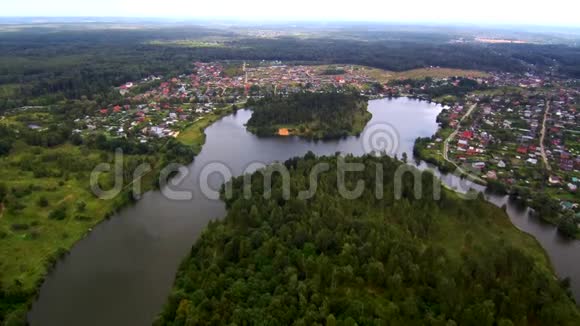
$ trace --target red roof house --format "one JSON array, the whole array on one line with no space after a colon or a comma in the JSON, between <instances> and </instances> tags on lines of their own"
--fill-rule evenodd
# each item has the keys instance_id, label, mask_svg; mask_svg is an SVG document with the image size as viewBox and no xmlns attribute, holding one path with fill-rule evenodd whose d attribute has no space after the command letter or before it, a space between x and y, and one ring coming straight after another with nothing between
<instances>
[{"instance_id":1,"label":"red roof house","mask_svg":"<svg viewBox=\"0 0 580 326\"><path fill-rule=\"evenodd\" d=\"M474 136L472 131L465 131L461 134L461 138L468 139L472 139L473 137Z\"/></svg>"},{"instance_id":2,"label":"red roof house","mask_svg":"<svg viewBox=\"0 0 580 326\"><path fill-rule=\"evenodd\" d=\"M521 154L527 154L528 150L527 147L523 146L521 146L517 148L517 152Z\"/></svg>"}]
</instances>

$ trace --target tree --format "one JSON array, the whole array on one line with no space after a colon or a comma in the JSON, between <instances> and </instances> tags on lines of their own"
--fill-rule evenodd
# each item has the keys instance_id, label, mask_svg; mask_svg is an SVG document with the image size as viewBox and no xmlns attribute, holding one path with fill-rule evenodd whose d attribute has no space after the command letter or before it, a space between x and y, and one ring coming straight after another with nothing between
<instances>
[{"instance_id":1,"label":"tree","mask_svg":"<svg viewBox=\"0 0 580 326\"><path fill-rule=\"evenodd\" d=\"M67 214L67 209L65 205L60 205L55 209L50 212L48 217L50 218L48 219L59 220L63 220L66 218Z\"/></svg>"},{"instance_id":2,"label":"tree","mask_svg":"<svg viewBox=\"0 0 580 326\"><path fill-rule=\"evenodd\" d=\"M41 196L38 200L38 206L41 207L46 207L50 204L49 203L46 197L45 196Z\"/></svg>"},{"instance_id":3,"label":"tree","mask_svg":"<svg viewBox=\"0 0 580 326\"><path fill-rule=\"evenodd\" d=\"M4 200L8 194L8 188L5 183L0 183L0 203L4 201Z\"/></svg>"},{"instance_id":4,"label":"tree","mask_svg":"<svg viewBox=\"0 0 580 326\"><path fill-rule=\"evenodd\" d=\"M78 200L76 204L76 208L78 212L84 212L86 209L86 202L85 202L81 200Z\"/></svg>"}]
</instances>

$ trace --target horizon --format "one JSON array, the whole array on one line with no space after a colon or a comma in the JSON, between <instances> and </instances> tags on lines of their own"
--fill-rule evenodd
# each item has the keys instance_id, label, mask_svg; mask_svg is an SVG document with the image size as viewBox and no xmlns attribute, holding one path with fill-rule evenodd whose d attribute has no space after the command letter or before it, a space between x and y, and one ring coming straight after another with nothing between
<instances>
[{"instance_id":1,"label":"horizon","mask_svg":"<svg viewBox=\"0 0 580 326\"><path fill-rule=\"evenodd\" d=\"M435 3L423 1L411 3L384 3L374 0L363 0L354 5L343 2L331 2L326 0L314 3L304 0L298 0L281 10L264 0L248 0L240 3L230 0L219 0L210 4L193 4L183 0L167 0L161 5L151 0L137 2L132 0L104 0L97 2L80 3L69 0L56 0L50 3L38 0L15 2L0 5L1 19L145 19L176 21L219 21L249 23L313 23L369 23L402 24L455 25L484 26L528 26L539 27L580 28L580 22L575 15L580 6L569 0L553 0L549 7L518 0L507 3L499 0L492 0L484 5L474 9L457 0L445 0Z\"/></svg>"},{"instance_id":2,"label":"horizon","mask_svg":"<svg viewBox=\"0 0 580 326\"><path fill-rule=\"evenodd\" d=\"M135 24L188 25L200 25L210 26L215 25L248 26L255 27L259 26L268 27L295 25L295 27L322 27L326 26L345 27L375 26L398 27L453 28L467 28L487 30L508 30L526 32L567 32L580 33L580 25L535 24L531 23L507 23L473 22L452 21L448 22L434 21L387 21L324 19L301 19L297 18L279 19L248 19L229 17L193 17L131 16L4 16L0 15L0 25L31 25L54 24L88 24L92 23L103 24Z\"/></svg>"}]
</instances>

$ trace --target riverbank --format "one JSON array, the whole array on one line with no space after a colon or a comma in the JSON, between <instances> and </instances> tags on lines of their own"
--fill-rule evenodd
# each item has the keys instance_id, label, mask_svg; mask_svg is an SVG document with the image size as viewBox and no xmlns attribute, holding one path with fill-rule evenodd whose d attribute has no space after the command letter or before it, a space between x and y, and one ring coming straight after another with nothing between
<instances>
[{"instance_id":1,"label":"riverbank","mask_svg":"<svg viewBox=\"0 0 580 326\"><path fill-rule=\"evenodd\" d=\"M190 255L181 266L172 292L164 311L153 325L171 325L185 321L200 322L254 324L267 319L274 324L290 324L302 320L305 324L322 323L330 317L341 322L350 319L360 323L369 319L379 323L400 322L404 324L420 321L426 324L435 314L462 324L473 322L470 312L481 304L483 296L493 314L487 320L491 324L494 320L522 324L532 321L570 325L580 317L578 309L555 279L548 260L535 240L515 228L501 209L479 198L468 202L450 190L443 190L441 199L436 201L413 198L412 184L403 185L403 198L395 199L392 192L376 199L373 189L367 189L356 199L342 199L335 184L338 173L336 156L317 157L309 155L293 159L291 194L296 194L308 187L308 179L316 165L322 163L332 168L317 175L321 186L310 200L289 199L282 205L263 204L261 189L252 188L252 196L242 198L243 183L240 177L232 181L234 197L225 199L228 213L224 220L210 224L193 247ZM379 158L366 156L346 160L366 166L358 177L368 184L381 184L384 189L392 189L396 181L392 176L403 163L388 157ZM426 304L428 309L417 309L414 313L388 315L376 312L393 307L405 307ZM429 278L446 280L453 285L453 291L442 291L440 282L424 282ZM317 302L330 302L324 315L319 314ZM282 183L274 182L273 194L282 194ZM385 176L375 176L375 165L381 165ZM212 296L219 298L220 312L210 301ZM512 302L516 286L522 295L517 295L519 306ZM543 313L556 307L559 312L558 316ZM275 197L273 201L282 202L282 197ZM539 300L543 302L539 309L535 303ZM357 309L363 301L366 308ZM482 293L497 293L493 297ZM300 302L288 298L300 297ZM243 315L238 311L252 311Z\"/></svg>"},{"instance_id":2,"label":"riverbank","mask_svg":"<svg viewBox=\"0 0 580 326\"><path fill-rule=\"evenodd\" d=\"M175 272L185 256L191 252L191 245L209 222L226 215L223 203L194 195L193 199L186 201L169 200L159 191L147 193L137 205L121 211L119 215L103 224L89 237L80 243L47 280L29 316L32 324L78 324L90 319L92 325L113 324L150 324L170 294L169 290L175 278ZM312 151L319 155L333 155L337 152L358 156L363 155L360 138L352 137L338 140L314 142L296 137L259 138L247 132L245 126L252 113L247 110L241 110L235 115L228 115L206 129L207 140L203 150L189 167L189 176L180 183L179 189L191 190L198 195L199 177L207 164L218 162L225 164L233 175L242 175L247 167L256 161L265 163L280 162ZM401 140L398 157L404 152L411 153L415 138L432 136L437 130L436 116L441 108L425 102L400 98L369 101L369 111L374 115L369 124L387 122L400 128ZM561 279L570 275L575 295L580 293L576 280L580 274L579 265L571 263L579 250L577 242L569 244L556 237L553 231L529 218L526 212L516 211L514 205L508 202L507 207L511 221L521 230L536 237L548 254ZM221 178L210 178L210 188L219 189L222 182ZM451 186L460 182L450 174L441 178ZM496 217L506 225L511 224L498 207ZM498 206L503 207L505 198L501 197ZM534 249L535 243L527 243L527 247Z\"/></svg>"},{"instance_id":3,"label":"riverbank","mask_svg":"<svg viewBox=\"0 0 580 326\"><path fill-rule=\"evenodd\" d=\"M467 130L462 133L462 138L458 143L467 143L471 138L474 131L470 131L469 127L464 125L464 121L469 120L477 105L473 103L463 116L459 116L456 127L452 128L443 123L434 136L416 139L413 151L416 158L423 160L438 167L444 173L453 173L466 178L482 186L487 186L489 191L502 195L506 195L522 204L533 208L536 216L545 222L557 227L558 231L570 238L580 239L580 230L576 224L578 217L566 216L562 208L562 201L574 195L560 193L556 198L554 190L547 184L536 185L538 179L548 179L549 171L548 167L539 169L537 175L527 181L524 174L507 181L507 177L497 178L508 172L512 173L516 170L521 171L519 167L511 167L512 161L506 159L502 160L500 155L495 152L487 153L487 150L480 150L473 142L468 150L466 145L459 144L458 149L464 151L454 155L468 162L471 158L471 163L462 165L449 157L451 142L453 142L460 130ZM489 173L482 172L477 168L472 168L472 172L466 171L465 166L469 169L476 164L483 164ZM449 112L442 112L437 118L440 122L448 120ZM515 145L509 145L512 151L516 151ZM550 107L548 103L546 112ZM507 165L511 165L508 170Z\"/></svg>"},{"instance_id":4,"label":"riverbank","mask_svg":"<svg viewBox=\"0 0 580 326\"><path fill-rule=\"evenodd\" d=\"M195 152L199 153L205 142L205 129L216 121L220 119L225 116L234 112L231 105L230 107L218 109L211 113L198 118L193 122L182 130L177 138L180 142L187 145L192 146ZM243 105L245 103L239 103L239 105Z\"/></svg>"},{"instance_id":5,"label":"riverbank","mask_svg":"<svg viewBox=\"0 0 580 326\"><path fill-rule=\"evenodd\" d=\"M108 156L106 161L114 165L109 153L68 145L42 150L36 154L42 157L66 158L72 162L85 162L79 171L73 168L70 172L83 174L64 178L49 176L42 178L37 174L24 171L19 167L31 149L22 143L13 152L10 156L0 161L2 181L10 181L12 197L8 198L11 203L8 209L2 209L3 218L0 222L0 255L4 258L1 263L0 285L3 295L0 305L0 314L12 321L23 320L46 277L51 272L58 261L67 255L71 248L82 239L86 238L95 227L122 209L133 203L132 183L137 180L141 183L141 192L145 193L158 187L158 174L170 158L124 155L124 161L129 164L126 168L131 169L131 161L151 162L151 170L136 180L125 180L122 191L111 200L101 200L92 193L89 186L89 171L102 161L103 155ZM177 139L182 143L193 148L197 154L205 142L204 129L220 118L231 113L231 107L216 111L207 117L191 124ZM110 174L105 173L102 178L109 185L102 187L107 190L113 186L109 181ZM178 161L187 164L192 161L192 157L188 159L183 158ZM45 159L43 163L47 169L51 168L50 162ZM124 177L132 177L133 172L129 171Z\"/></svg>"},{"instance_id":6,"label":"riverbank","mask_svg":"<svg viewBox=\"0 0 580 326\"><path fill-rule=\"evenodd\" d=\"M41 175L41 171L34 172L22 167L26 164L36 164L34 159L28 156L34 151L28 146L20 142L15 147L11 155L0 159L0 178L4 186L3 193L3 215L0 221L0 253L2 257L0 279L0 313L8 320L22 320L28 308L48 273L52 270L54 264L66 254L72 246L87 235L92 228L131 202L127 193L122 193L112 200L104 201L100 200L93 195L89 187L89 174L88 165L97 165L104 153L99 151L87 153L80 148L68 144L49 149L36 148L37 157L43 158L44 167L51 174ZM56 174L59 164L54 161L65 162L71 170L70 176L63 176Z\"/></svg>"}]
</instances>

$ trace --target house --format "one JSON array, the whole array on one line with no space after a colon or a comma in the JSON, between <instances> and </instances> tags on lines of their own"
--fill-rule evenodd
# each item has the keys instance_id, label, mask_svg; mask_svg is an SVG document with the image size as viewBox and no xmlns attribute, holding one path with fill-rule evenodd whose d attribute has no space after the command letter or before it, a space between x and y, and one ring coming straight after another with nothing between
<instances>
[{"instance_id":1,"label":"house","mask_svg":"<svg viewBox=\"0 0 580 326\"><path fill-rule=\"evenodd\" d=\"M561 159L560 162L560 169L566 171L572 171L574 168L574 160L568 159Z\"/></svg>"},{"instance_id":2,"label":"house","mask_svg":"<svg viewBox=\"0 0 580 326\"><path fill-rule=\"evenodd\" d=\"M529 164L536 165L538 160L533 158L529 158L529 159L525 161L529 163Z\"/></svg>"},{"instance_id":3,"label":"house","mask_svg":"<svg viewBox=\"0 0 580 326\"><path fill-rule=\"evenodd\" d=\"M552 185L559 185L561 181L560 177L551 175L548 180L549 184Z\"/></svg>"},{"instance_id":4,"label":"house","mask_svg":"<svg viewBox=\"0 0 580 326\"><path fill-rule=\"evenodd\" d=\"M483 162L476 162L472 164L472 167L476 169L481 169L485 168L486 164Z\"/></svg>"},{"instance_id":5,"label":"house","mask_svg":"<svg viewBox=\"0 0 580 326\"><path fill-rule=\"evenodd\" d=\"M569 190L569 191L574 192L578 191L577 190L577 185L570 183L568 183L567 186Z\"/></svg>"},{"instance_id":6,"label":"house","mask_svg":"<svg viewBox=\"0 0 580 326\"><path fill-rule=\"evenodd\" d=\"M487 179L492 180L497 180L497 175L496 171L488 171L486 175L487 177Z\"/></svg>"},{"instance_id":7,"label":"house","mask_svg":"<svg viewBox=\"0 0 580 326\"><path fill-rule=\"evenodd\" d=\"M464 131L460 136L461 138L466 139L471 139L475 136L474 135L472 131Z\"/></svg>"},{"instance_id":8,"label":"house","mask_svg":"<svg viewBox=\"0 0 580 326\"><path fill-rule=\"evenodd\" d=\"M517 148L517 152L521 154L527 154L528 150L528 148L524 146L520 146Z\"/></svg>"},{"instance_id":9,"label":"house","mask_svg":"<svg viewBox=\"0 0 580 326\"><path fill-rule=\"evenodd\" d=\"M576 205L568 201L564 201L560 204L562 208L562 209L566 210L570 210L574 208L574 207L578 205Z\"/></svg>"},{"instance_id":10,"label":"house","mask_svg":"<svg viewBox=\"0 0 580 326\"><path fill-rule=\"evenodd\" d=\"M497 165L499 168L504 168L506 167L506 163L502 160L500 160Z\"/></svg>"},{"instance_id":11,"label":"house","mask_svg":"<svg viewBox=\"0 0 580 326\"><path fill-rule=\"evenodd\" d=\"M160 127L151 127L150 132L153 135L159 137L163 137L165 129Z\"/></svg>"}]
</instances>

